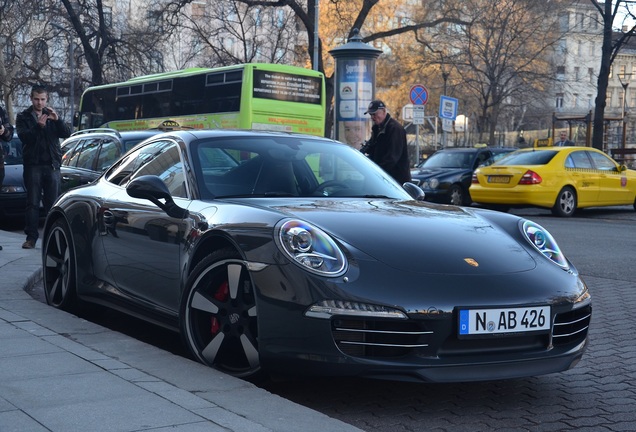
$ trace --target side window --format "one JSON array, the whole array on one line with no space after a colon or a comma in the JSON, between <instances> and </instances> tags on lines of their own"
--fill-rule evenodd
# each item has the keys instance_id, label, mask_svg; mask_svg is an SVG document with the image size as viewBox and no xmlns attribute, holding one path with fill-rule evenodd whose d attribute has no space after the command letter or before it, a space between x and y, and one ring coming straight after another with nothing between
<instances>
[{"instance_id":1,"label":"side window","mask_svg":"<svg viewBox=\"0 0 636 432\"><path fill-rule=\"evenodd\" d=\"M593 161L596 169L607 171L616 170L616 164L606 155L593 152L587 152Z\"/></svg>"},{"instance_id":2,"label":"side window","mask_svg":"<svg viewBox=\"0 0 636 432\"><path fill-rule=\"evenodd\" d=\"M101 147L97 161L96 169L101 172L106 169L116 161L120 157L122 153L120 144L113 138L106 138L102 143Z\"/></svg>"},{"instance_id":3,"label":"side window","mask_svg":"<svg viewBox=\"0 0 636 432\"><path fill-rule=\"evenodd\" d=\"M570 168L585 169L592 169L593 167L591 162L588 156L586 151L575 151L570 154L566 163L566 167Z\"/></svg>"},{"instance_id":4,"label":"side window","mask_svg":"<svg viewBox=\"0 0 636 432\"><path fill-rule=\"evenodd\" d=\"M83 145L79 154L76 166L82 168L92 170L94 169L96 159L99 152L101 140L100 138L93 138L85 141Z\"/></svg>"},{"instance_id":5,"label":"side window","mask_svg":"<svg viewBox=\"0 0 636 432\"><path fill-rule=\"evenodd\" d=\"M166 141L163 149L133 174L132 178L144 175L155 175L162 179L168 188L172 196L187 198L185 183L185 177L180 156L179 148L175 143Z\"/></svg>"},{"instance_id":6,"label":"side window","mask_svg":"<svg viewBox=\"0 0 636 432\"><path fill-rule=\"evenodd\" d=\"M74 167L77 163L77 159L82 146L85 140L76 140L66 144L62 149L62 165L67 166Z\"/></svg>"},{"instance_id":7,"label":"side window","mask_svg":"<svg viewBox=\"0 0 636 432\"><path fill-rule=\"evenodd\" d=\"M178 145L172 141L166 140L159 140L145 145L130 152L109 169L106 175L106 180L110 182L124 187L134 178L145 175L155 175L161 178L167 186L172 196L187 198L187 191L185 183L185 175Z\"/></svg>"}]
</instances>

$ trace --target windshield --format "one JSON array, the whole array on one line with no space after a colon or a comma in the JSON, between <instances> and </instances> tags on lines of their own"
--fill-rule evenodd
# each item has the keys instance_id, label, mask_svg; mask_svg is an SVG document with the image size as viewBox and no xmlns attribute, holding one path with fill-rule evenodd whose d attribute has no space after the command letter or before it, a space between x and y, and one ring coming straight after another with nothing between
<instances>
[{"instance_id":1,"label":"windshield","mask_svg":"<svg viewBox=\"0 0 636 432\"><path fill-rule=\"evenodd\" d=\"M255 137L230 137L201 140L193 143L191 151L202 198L213 198L290 196L297 197L388 197L400 199L410 199L409 195L386 173L358 151L346 145L316 138L259 136Z\"/></svg>"},{"instance_id":2,"label":"windshield","mask_svg":"<svg viewBox=\"0 0 636 432\"><path fill-rule=\"evenodd\" d=\"M22 144L19 138L15 135L9 142L0 142L2 146L2 150L4 154L5 165L19 165L23 163L22 156Z\"/></svg>"},{"instance_id":3,"label":"windshield","mask_svg":"<svg viewBox=\"0 0 636 432\"><path fill-rule=\"evenodd\" d=\"M460 152L450 151L439 151L430 156L430 157L419 166L422 168L459 168L468 169L472 168L472 164L474 156L474 153L461 151Z\"/></svg>"}]
</instances>

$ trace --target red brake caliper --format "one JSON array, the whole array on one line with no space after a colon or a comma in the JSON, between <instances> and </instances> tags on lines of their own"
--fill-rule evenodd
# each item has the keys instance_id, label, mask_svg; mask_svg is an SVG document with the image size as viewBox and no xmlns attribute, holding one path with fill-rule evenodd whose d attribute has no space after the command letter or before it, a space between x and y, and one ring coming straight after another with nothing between
<instances>
[{"instance_id":1,"label":"red brake caliper","mask_svg":"<svg viewBox=\"0 0 636 432\"><path fill-rule=\"evenodd\" d=\"M229 286L228 281L224 281L218 288L215 294L214 293L214 298L220 302L226 302L229 297ZM210 330L212 335L216 335L220 329L220 325L218 320L216 316L211 317L211 326Z\"/></svg>"}]
</instances>

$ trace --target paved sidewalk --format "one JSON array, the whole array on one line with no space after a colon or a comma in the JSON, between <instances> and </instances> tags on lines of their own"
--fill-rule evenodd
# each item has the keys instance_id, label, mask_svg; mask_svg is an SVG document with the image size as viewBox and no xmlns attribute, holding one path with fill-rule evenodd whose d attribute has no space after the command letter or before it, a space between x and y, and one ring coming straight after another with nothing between
<instances>
[{"instance_id":1,"label":"paved sidewalk","mask_svg":"<svg viewBox=\"0 0 636 432\"><path fill-rule=\"evenodd\" d=\"M0 316L0 432L79 431L175 431L298 432L361 431L352 426L272 394L249 383L232 377L51 307L31 298L24 290L41 279L41 240L33 250L22 250L23 235L0 231Z\"/></svg>"}]
</instances>

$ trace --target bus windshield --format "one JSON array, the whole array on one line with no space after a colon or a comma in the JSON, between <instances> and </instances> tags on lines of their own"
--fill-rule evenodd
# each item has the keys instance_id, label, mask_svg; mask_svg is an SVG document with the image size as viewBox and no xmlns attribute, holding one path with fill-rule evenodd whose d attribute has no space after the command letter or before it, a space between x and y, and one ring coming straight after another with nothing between
<instances>
[{"instance_id":1,"label":"bus windshield","mask_svg":"<svg viewBox=\"0 0 636 432\"><path fill-rule=\"evenodd\" d=\"M325 90L323 73L298 67L276 64L251 63L210 69L196 68L139 77L120 83L91 87L84 92L80 102L79 117L76 127L80 129L107 127L119 130L139 130L156 128L167 122L186 128L209 129L225 128L271 130L284 131L323 136L325 124Z\"/></svg>"}]
</instances>

